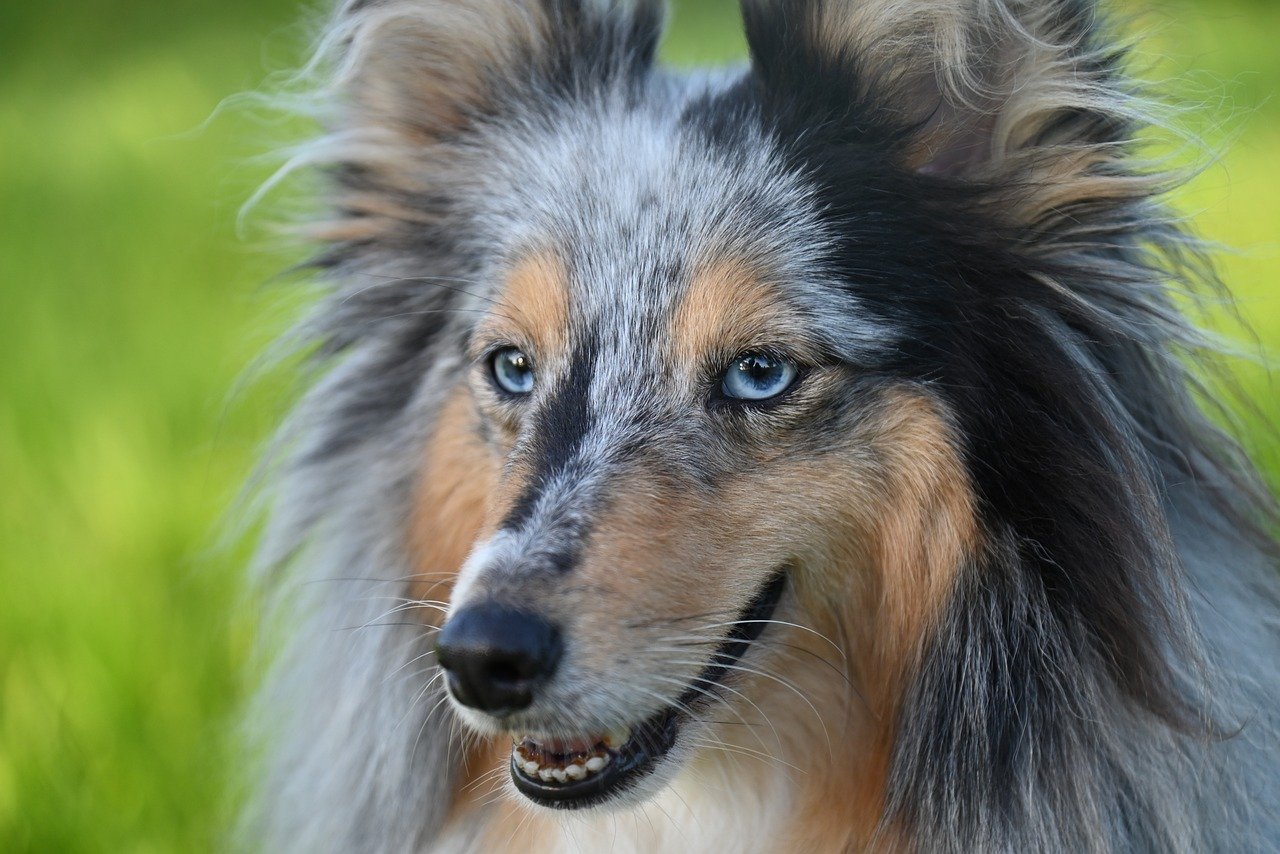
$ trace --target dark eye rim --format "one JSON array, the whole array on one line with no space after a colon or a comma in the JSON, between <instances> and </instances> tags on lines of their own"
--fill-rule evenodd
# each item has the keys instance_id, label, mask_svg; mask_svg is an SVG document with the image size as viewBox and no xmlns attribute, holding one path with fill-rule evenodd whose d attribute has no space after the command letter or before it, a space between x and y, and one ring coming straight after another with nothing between
<instances>
[{"instance_id":1,"label":"dark eye rim","mask_svg":"<svg viewBox=\"0 0 1280 854\"><path fill-rule=\"evenodd\" d=\"M480 361L484 366L489 383L495 392L503 399L517 401L528 398L532 393L533 389L523 392L514 392L502 386L497 374L497 360L502 354L513 351L522 354L528 362L528 370L534 377L534 381L536 386L536 361L526 348L515 344L507 343L501 343L487 348Z\"/></svg>"},{"instance_id":2,"label":"dark eye rim","mask_svg":"<svg viewBox=\"0 0 1280 854\"><path fill-rule=\"evenodd\" d=\"M786 352L766 347L758 347L742 351L732 357L713 375L710 387L710 406L716 409L744 410L768 410L785 404L804 383L811 371L811 367ZM729 396L724 393L723 384L726 374L737 362L752 356L762 356L777 361L789 362L795 369L796 373L790 384L782 391L771 397L754 400Z\"/></svg>"}]
</instances>

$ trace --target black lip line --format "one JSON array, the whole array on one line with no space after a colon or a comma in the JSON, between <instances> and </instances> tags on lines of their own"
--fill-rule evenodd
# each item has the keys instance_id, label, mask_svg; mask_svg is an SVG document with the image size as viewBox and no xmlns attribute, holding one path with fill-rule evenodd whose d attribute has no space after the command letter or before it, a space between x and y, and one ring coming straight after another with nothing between
<instances>
[{"instance_id":1,"label":"black lip line","mask_svg":"<svg viewBox=\"0 0 1280 854\"><path fill-rule=\"evenodd\" d=\"M612 764L591 778L568 785L549 786L526 776L517 768L514 754L510 761L510 771L518 789L527 797L545 806L560 808L580 808L604 802L614 793L630 788L642 773L648 773L674 744L677 733L676 720L680 711L709 703L708 691L715 689L735 663L743 657L753 641L760 636L777 606L785 589L787 573L785 565L777 571L743 610L724 641L719 644L711 660L674 704L650 717L636 728L637 736L653 733L658 737L645 739L638 753L617 756Z\"/></svg>"},{"instance_id":2,"label":"black lip line","mask_svg":"<svg viewBox=\"0 0 1280 854\"><path fill-rule=\"evenodd\" d=\"M710 663L703 669L677 701L677 707L688 708L700 700L705 700L704 690L718 685L728 672L746 653L752 642L760 636L777 606L785 588L787 573L785 567L779 569L740 614L726 638L717 648Z\"/></svg>"}]
</instances>

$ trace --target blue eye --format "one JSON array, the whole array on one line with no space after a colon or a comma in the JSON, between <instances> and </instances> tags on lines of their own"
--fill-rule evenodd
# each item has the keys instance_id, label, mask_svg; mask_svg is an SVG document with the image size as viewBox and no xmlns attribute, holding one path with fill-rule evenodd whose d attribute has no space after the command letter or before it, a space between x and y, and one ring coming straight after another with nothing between
<instances>
[{"instance_id":1,"label":"blue eye","mask_svg":"<svg viewBox=\"0 0 1280 854\"><path fill-rule=\"evenodd\" d=\"M798 367L790 361L759 353L748 353L737 358L729 367L723 376L721 390L725 397L746 401L763 401L776 397L788 389L794 382L798 374Z\"/></svg>"},{"instance_id":2,"label":"blue eye","mask_svg":"<svg viewBox=\"0 0 1280 854\"><path fill-rule=\"evenodd\" d=\"M534 373L531 361L527 355L517 348L509 347L498 351L491 357L491 365L494 381L501 390L513 395L526 395L534 388Z\"/></svg>"}]
</instances>

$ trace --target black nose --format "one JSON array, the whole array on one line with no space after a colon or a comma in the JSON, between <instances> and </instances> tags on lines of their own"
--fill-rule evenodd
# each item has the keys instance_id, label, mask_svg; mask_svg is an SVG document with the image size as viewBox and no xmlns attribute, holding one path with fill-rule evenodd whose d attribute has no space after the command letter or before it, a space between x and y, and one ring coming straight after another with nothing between
<instances>
[{"instance_id":1,"label":"black nose","mask_svg":"<svg viewBox=\"0 0 1280 854\"><path fill-rule=\"evenodd\" d=\"M436 645L437 661L445 671L449 689L455 698L464 705L498 715L527 708L532 702L534 689L552 676L561 656L562 646L559 631L542 617L492 603L482 603L464 608L452 616L439 632Z\"/></svg>"}]
</instances>

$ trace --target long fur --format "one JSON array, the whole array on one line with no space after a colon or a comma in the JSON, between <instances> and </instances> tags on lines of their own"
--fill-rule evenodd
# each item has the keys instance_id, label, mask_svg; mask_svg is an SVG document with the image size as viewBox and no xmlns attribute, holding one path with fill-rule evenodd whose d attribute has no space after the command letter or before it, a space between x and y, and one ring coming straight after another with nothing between
<instances>
[{"instance_id":1,"label":"long fur","mask_svg":"<svg viewBox=\"0 0 1280 854\"><path fill-rule=\"evenodd\" d=\"M323 373L283 429L268 466L270 514L257 565L286 640L252 717L267 763L245 834L267 850L426 850L441 837L466 741L433 673L430 630L398 609L414 567L404 541L423 446L463 364L463 341L485 302L490 236L530 227L521 218L575 176L548 173L558 129L592 150L627 149L643 164L648 146L701 145L745 174L715 180L748 182L794 225L788 259L848 298L825 303L848 360L870 375L926 387L952 416L985 545L967 559L903 693L881 824L918 851L1266 850L1280 842L1280 617L1272 500L1235 444L1204 415L1203 371L1214 366L1213 346L1182 314L1184 299L1219 287L1197 243L1164 202L1171 176L1142 170L1134 148L1152 110L1123 71L1125 59L1093 3L1082 0L745 0L750 68L716 75L675 76L653 65L662 14L656 2L397 0L342 3L326 27L313 63L326 134L298 153L295 163L322 167L330 203L310 232L323 245L312 266L329 289L297 330ZM755 228L746 213L721 229Z\"/></svg>"}]
</instances>

